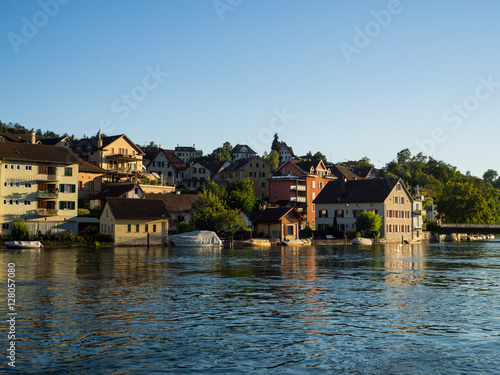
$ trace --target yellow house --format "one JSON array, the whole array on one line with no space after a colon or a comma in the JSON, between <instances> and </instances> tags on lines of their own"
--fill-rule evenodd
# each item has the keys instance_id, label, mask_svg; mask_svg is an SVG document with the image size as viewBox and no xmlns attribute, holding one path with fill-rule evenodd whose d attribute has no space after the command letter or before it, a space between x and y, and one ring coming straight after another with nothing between
<instances>
[{"instance_id":1,"label":"yellow house","mask_svg":"<svg viewBox=\"0 0 500 375\"><path fill-rule=\"evenodd\" d=\"M2 142L0 146L0 219L2 223L2 235L10 234L13 222L23 220L28 223L30 232L40 232L45 233L49 231L53 233L68 232L77 233L77 224L70 219L77 217L78 192L77 194L79 160L67 147L61 147L33 144Z\"/></svg>"},{"instance_id":2,"label":"yellow house","mask_svg":"<svg viewBox=\"0 0 500 375\"><path fill-rule=\"evenodd\" d=\"M100 219L100 232L109 235L113 238L115 245L160 245L167 243L168 227L168 223L170 216L166 207L162 200L146 199L112 198L108 198L101 212Z\"/></svg>"}]
</instances>

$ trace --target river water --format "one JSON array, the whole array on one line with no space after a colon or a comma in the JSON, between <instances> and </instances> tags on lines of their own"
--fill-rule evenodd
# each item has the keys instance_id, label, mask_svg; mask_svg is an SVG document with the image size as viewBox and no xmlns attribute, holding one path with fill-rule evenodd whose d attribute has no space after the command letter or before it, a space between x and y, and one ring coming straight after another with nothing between
<instances>
[{"instance_id":1,"label":"river water","mask_svg":"<svg viewBox=\"0 0 500 375\"><path fill-rule=\"evenodd\" d=\"M377 245L373 247L339 246L284 247L268 250L238 249L162 248L45 249L41 251L0 250L2 285L2 328L0 372L9 372L7 306L7 264L16 264L16 372L39 374L267 374L271 373L288 374L469 374L500 373L500 241L487 242L413 245Z\"/></svg>"}]
</instances>

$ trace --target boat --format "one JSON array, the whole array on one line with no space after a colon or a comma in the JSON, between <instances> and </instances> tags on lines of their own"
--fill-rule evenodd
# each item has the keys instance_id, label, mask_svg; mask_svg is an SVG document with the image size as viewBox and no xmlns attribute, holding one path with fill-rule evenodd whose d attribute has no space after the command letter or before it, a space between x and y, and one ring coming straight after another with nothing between
<instances>
[{"instance_id":1,"label":"boat","mask_svg":"<svg viewBox=\"0 0 500 375\"><path fill-rule=\"evenodd\" d=\"M282 245L291 246L307 246L311 245L311 240L307 239L286 239L281 242Z\"/></svg>"},{"instance_id":2,"label":"boat","mask_svg":"<svg viewBox=\"0 0 500 375\"><path fill-rule=\"evenodd\" d=\"M203 231L195 231L172 235L168 237L168 242L175 246L182 247L190 246L201 247L218 247L222 246L222 242L215 232L202 230Z\"/></svg>"},{"instance_id":3,"label":"boat","mask_svg":"<svg viewBox=\"0 0 500 375\"><path fill-rule=\"evenodd\" d=\"M372 239L365 238L361 237L357 237L352 240L352 244L367 245L372 245L373 241Z\"/></svg>"},{"instance_id":4,"label":"boat","mask_svg":"<svg viewBox=\"0 0 500 375\"><path fill-rule=\"evenodd\" d=\"M5 242L5 246L9 247L7 248L27 249L35 248L39 248L44 247L42 243L38 241L7 241L9 242Z\"/></svg>"},{"instance_id":5,"label":"boat","mask_svg":"<svg viewBox=\"0 0 500 375\"><path fill-rule=\"evenodd\" d=\"M261 239L248 239L250 240L243 241L242 240L241 245L245 246L260 247L271 247L271 243L269 240Z\"/></svg>"}]
</instances>

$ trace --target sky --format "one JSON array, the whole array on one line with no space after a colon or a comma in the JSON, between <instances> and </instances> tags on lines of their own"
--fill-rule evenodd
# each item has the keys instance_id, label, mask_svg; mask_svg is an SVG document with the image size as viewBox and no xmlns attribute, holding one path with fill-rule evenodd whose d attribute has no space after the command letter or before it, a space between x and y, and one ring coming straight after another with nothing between
<instances>
[{"instance_id":1,"label":"sky","mask_svg":"<svg viewBox=\"0 0 500 375\"><path fill-rule=\"evenodd\" d=\"M378 169L394 159L399 151L408 147L414 156L420 152L480 177L488 169L500 170L497 162L500 134L500 27L498 21L500 2L496 0L445 0L437 2L419 0L361 1L314 0L41 0L37 1L1 0L0 5L0 121L20 124L29 128L72 134L78 138L95 135L98 130L108 135L125 134L140 146L154 142L167 149L194 145L208 154L228 140L232 145L247 144L260 154L270 150L274 132L299 155L320 151L332 162L355 160L367 156Z\"/></svg>"}]
</instances>

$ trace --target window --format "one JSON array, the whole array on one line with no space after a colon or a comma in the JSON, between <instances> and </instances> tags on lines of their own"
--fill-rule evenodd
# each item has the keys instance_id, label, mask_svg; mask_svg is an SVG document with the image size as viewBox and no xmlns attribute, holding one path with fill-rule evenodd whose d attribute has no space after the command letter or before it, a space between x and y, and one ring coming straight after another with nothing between
<instances>
[{"instance_id":1,"label":"window","mask_svg":"<svg viewBox=\"0 0 500 375\"><path fill-rule=\"evenodd\" d=\"M19 200L15 200L15 205L19 205Z\"/></svg>"},{"instance_id":2,"label":"window","mask_svg":"<svg viewBox=\"0 0 500 375\"><path fill-rule=\"evenodd\" d=\"M314 201L315 197L316 197L314 192L312 192L312 198Z\"/></svg>"},{"instance_id":3,"label":"window","mask_svg":"<svg viewBox=\"0 0 500 375\"><path fill-rule=\"evenodd\" d=\"M264 188L266 187L266 182L264 181L262 182L261 183L261 187Z\"/></svg>"},{"instance_id":4,"label":"window","mask_svg":"<svg viewBox=\"0 0 500 375\"><path fill-rule=\"evenodd\" d=\"M140 225L136 225L136 232L139 232L140 228Z\"/></svg>"},{"instance_id":5,"label":"window","mask_svg":"<svg viewBox=\"0 0 500 375\"><path fill-rule=\"evenodd\" d=\"M20 170L20 168L21 170L20 165L16 165L16 170Z\"/></svg>"},{"instance_id":6,"label":"window","mask_svg":"<svg viewBox=\"0 0 500 375\"><path fill-rule=\"evenodd\" d=\"M25 168L26 171L32 171L32 166L30 165L26 165Z\"/></svg>"},{"instance_id":7,"label":"window","mask_svg":"<svg viewBox=\"0 0 500 375\"><path fill-rule=\"evenodd\" d=\"M4 206L5 205L7 205L7 201L5 198L3 201Z\"/></svg>"},{"instance_id":8,"label":"window","mask_svg":"<svg viewBox=\"0 0 500 375\"><path fill-rule=\"evenodd\" d=\"M60 184L59 188L61 193L72 193L76 192L76 185L72 184Z\"/></svg>"},{"instance_id":9,"label":"window","mask_svg":"<svg viewBox=\"0 0 500 375\"><path fill-rule=\"evenodd\" d=\"M30 183L26 183L24 184L25 188L31 188L32 186L32 184Z\"/></svg>"},{"instance_id":10,"label":"window","mask_svg":"<svg viewBox=\"0 0 500 375\"><path fill-rule=\"evenodd\" d=\"M147 234L148 230L148 224L146 224L145 227L145 231Z\"/></svg>"},{"instance_id":11,"label":"window","mask_svg":"<svg viewBox=\"0 0 500 375\"><path fill-rule=\"evenodd\" d=\"M328 218L328 210L320 210L319 213L319 217L322 218Z\"/></svg>"},{"instance_id":12,"label":"window","mask_svg":"<svg viewBox=\"0 0 500 375\"><path fill-rule=\"evenodd\" d=\"M293 225L288 225L287 228L287 234L289 235L293 235L294 233L294 229Z\"/></svg>"},{"instance_id":13,"label":"window","mask_svg":"<svg viewBox=\"0 0 500 375\"><path fill-rule=\"evenodd\" d=\"M27 200L25 200L24 203L25 206L30 206L31 205L31 201Z\"/></svg>"},{"instance_id":14,"label":"window","mask_svg":"<svg viewBox=\"0 0 500 375\"><path fill-rule=\"evenodd\" d=\"M14 166L15 167L12 163L10 166L11 171L12 170L14 170Z\"/></svg>"},{"instance_id":15,"label":"window","mask_svg":"<svg viewBox=\"0 0 500 375\"><path fill-rule=\"evenodd\" d=\"M3 223L2 225L2 229L5 230L9 230L10 228L10 224L8 223Z\"/></svg>"},{"instance_id":16,"label":"window","mask_svg":"<svg viewBox=\"0 0 500 375\"><path fill-rule=\"evenodd\" d=\"M312 181L311 185L313 189L314 187L315 189L315 181Z\"/></svg>"},{"instance_id":17,"label":"window","mask_svg":"<svg viewBox=\"0 0 500 375\"><path fill-rule=\"evenodd\" d=\"M256 168L260 167L259 166L259 163L256 163Z\"/></svg>"},{"instance_id":18,"label":"window","mask_svg":"<svg viewBox=\"0 0 500 375\"><path fill-rule=\"evenodd\" d=\"M156 224L153 224L153 229L152 227L154 233L155 231L156 233Z\"/></svg>"},{"instance_id":19,"label":"window","mask_svg":"<svg viewBox=\"0 0 500 375\"><path fill-rule=\"evenodd\" d=\"M394 204L398 204L398 196L394 196Z\"/></svg>"},{"instance_id":20,"label":"window","mask_svg":"<svg viewBox=\"0 0 500 375\"><path fill-rule=\"evenodd\" d=\"M8 183L6 182L4 182L4 187L7 187L8 185Z\"/></svg>"},{"instance_id":21,"label":"window","mask_svg":"<svg viewBox=\"0 0 500 375\"><path fill-rule=\"evenodd\" d=\"M400 203L403 204L404 204L405 200L404 201L404 197L401 197L400 199Z\"/></svg>"},{"instance_id":22,"label":"window","mask_svg":"<svg viewBox=\"0 0 500 375\"><path fill-rule=\"evenodd\" d=\"M336 210L336 216L339 217L344 217L344 210Z\"/></svg>"},{"instance_id":23,"label":"window","mask_svg":"<svg viewBox=\"0 0 500 375\"><path fill-rule=\"evenodd\" d=\"M72 167L65 167L64 170L64 176L72 176Z\"/></svg>"},{"instance_id":24,"label":"window","mask_svg":"<svg viewBox=\"0 0 500 375\"><path fill-rule=\"evenodd\" d=\"M249 175L249 177L252 177L253 174L250 170Z\"/></svg>"},{"instance_id":25,"label":"window","mask_svg":"<svg viewBox=\"0 0 500 375\"><path fill-rule=\"evenodd\" d=\"M131 232L131 224L128 224L127 227L127 232Z\"/></svg>"},{"instance_id":26,"label":"window","mask_svg":"<svg viewBox=\"0 0 500 375\"><path fill-rule=\"evenodd\" d=\"M8 169L8 164L4 164L4 169Z\"/></svg>"},{"instance_id":27,"label":"window","mask_svg":"<svg viewBox=\"0 0 500 375\"><path fill-rule=\"evenodd\" d=\"M76 206L75 202L73 201L60 201L59 204L59 208L62 210L74 210Z\"/></svg>"},{"instance_id":28,"label":"window","mask_svg":"<svg viewBox=\"0 0 500 375\"><path fill-rule=\"evenodd\" d=\"M315 204L312 204L312 212L315 212Z\"/></svg>"},{"instance_id":29,"label":"window","mask_svg":"<svg viewBox=\"0 0 500 375\"><path fill-rule=\"evenodd\" d=\"M319 188L322 189L323 189L323 182L319 182Z\"/></svg>"}]
</instances>

